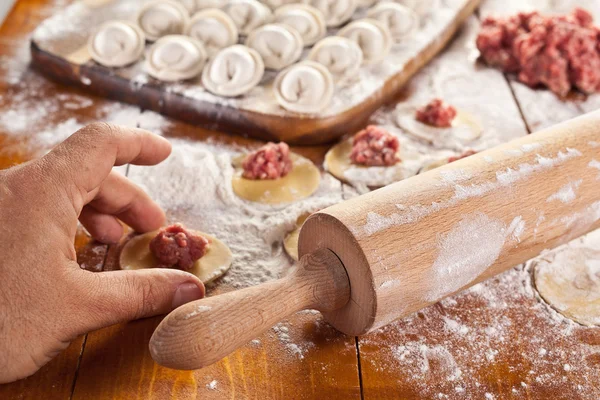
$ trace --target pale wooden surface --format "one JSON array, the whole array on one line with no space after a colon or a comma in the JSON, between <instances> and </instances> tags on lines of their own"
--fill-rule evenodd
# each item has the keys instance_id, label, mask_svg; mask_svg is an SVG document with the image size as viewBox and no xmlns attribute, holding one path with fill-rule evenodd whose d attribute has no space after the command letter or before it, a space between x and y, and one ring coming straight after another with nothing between
<instances>
[{"instance_id":1,"label":"pale wooden surface","mask_svg":"<svg viewBox=\"0 0 600 400\"><path fill-rule=\"evenodd\" d=\"M302 359L291 356L282 340L272 331L260 337L260 345L249 344L218 364L201 371L179 372L156 366L150 358L147 343L160 318L149 319L115 326L88 335L83 349L81 338L38 373L28 379L0 387L0 398L52 399L163 398L244 399L254 398L429 399L499 398L563 399L598 399L600 390L594 383L600 381L600 329L573 326L544 306L533 291L527 269L520 267L406 318L370 335L357 339L340 335L314 313L299 313L283 324L289 329L290 343L313 343ZM50 83L28 68L28 35L42 19L56 11L65 1L21 0L0 31L0 115L26 103L46 108L49 101L58 102L59 96L89 98L85 94ZM485 101L485 91L476 88L492 86L499 118L492 121L499 126L509 124L525 135L525 125L517 107L525 101L518 92L516 101L511 95L511 88L501 73L478 66L475 70L468 70L473 61L465 59L460 76L438 94L461 100L459 87L466 85L472 88L462 98L475 94ZM0 128L0 165L4 168L39 155L47 150L48 140L40 138L46 127L40 126L22 133ZM76 109L57 108L47 118L46 126L63 123L74 117L82 123L105 117L105 108L110 102L93 98L93 105ZM212 140L225 144L250 144L247 140L211 133L178 122L163 130L168 137L201 141ZM115 269L116 249L110 248L104 262L105 248L91 244L78 257L89 269ZM579 107L572 113L572 102L560 103L553 110L522 108L526 119L556 122L581 113ZM419 75L407 88L404 97L409 97L420 91L432 90L430 72ZM294 150L321 164L327 146ZM446 53L437 59L432 66L443 68L443 64L459 65L456 57ZM529 104L541 103L548 92L535 90ZM352 188L340 185L339 190L348 199L356 194ZM463 35L451 51L462 51L468 41ZM149 123L140 112L133 120L142 125ZM450 365L463 372L459 377L449 372ZM593 109L593 96L582 103ZM206 387L214 380L218 381L215 391ZM485 4L505 4L499 0L488 0ZM88 240L82 235L82 245Z\"/></svg>"}]
</instances>

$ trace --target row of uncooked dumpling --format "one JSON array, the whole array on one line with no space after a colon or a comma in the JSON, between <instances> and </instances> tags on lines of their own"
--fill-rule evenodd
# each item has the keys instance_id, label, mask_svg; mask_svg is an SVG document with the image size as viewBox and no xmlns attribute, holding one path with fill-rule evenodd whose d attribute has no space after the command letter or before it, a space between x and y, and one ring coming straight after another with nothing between
<instances>
[{"instance_id":1,"label":"row of uncooked dumpling","mask_svg":"<svg viewBox=\"0 0 600 400\"><path fill-rule=\"evenodd\" d=\"M105 24L90 38L89 49L93 59L101 64L112 67L128 65L142 57L146 40L156 41L146 56L146 71L155 78L166 82L190 79L202 73L202 81L207 90L217 95L231 97L246 93L261 81L265 67L276 70L289 67L279 74L273 87L279 104L288 110L303 113L316 112L327 106L333 97L334 82L342 83L357 75L362 64L370 64L381 61L389 52L394 38L399 39L413 32L418 23L418 16L406 7L390 2L382 2L368 11L371 18L354 21L340 30L337 36L321 39L326 33L324 18L319 9L303 4L285 5L275 10L275 23L263 25L258 16L261 9L269 16L270 9L255 0L235 0L228 2L238 7L221 9L211 8L200 10L188 21L187 9L177 2L166 0L147 3L138 14L137 24L125 21L111 21ZM306 61L293 65L301 56L304 46L317 42ZM246 13L245 24L240 24L239 11L242 4L255 11ZM240 32L249 32L245 46L237 44ZM205 69L205 63L210 56L210 61Z\"/></svg>"}]
</instances>

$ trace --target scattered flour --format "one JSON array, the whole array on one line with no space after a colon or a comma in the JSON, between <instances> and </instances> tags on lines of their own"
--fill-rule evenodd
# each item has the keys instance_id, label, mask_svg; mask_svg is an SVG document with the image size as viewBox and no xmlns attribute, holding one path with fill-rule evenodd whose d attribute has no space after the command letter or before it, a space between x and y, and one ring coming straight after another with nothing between
<instances>
[{"instance_id":1,"label":"scattered flour","mask_svg":"<svg viewBox=\"0 0 600 400\"><path fill-rule=\"evenodd\" d=\"M594 168L600 171L600 161L598 161L595 159L593 159L588 165L589 167ZM599 181L600 179L600 173L597 178Z\"/></svg>"},{"instance_id":2,"label":"scattered flour","mask_svg":"<svg viewBox=\"0 0 600 400\"><path fill-rule=\"evenodd\" d=\"M218 383L217 380L212 380L211 382L206 385L206 387L210 390L216 390L217 388Z\"/></svg>"},{"instance_id":3,"label":"scattered flour","mask_svg":"<svg viewBox=\"0 0 600 400\"><path fill-rule=\"evenodd\" d=\"M576 199L576 192L579 187L584 180L578 180L576 181L570 182L563 186L558 191L547 198L546 202L559 201L566 204L571 202Z\"/></svg>"}]
</instances>

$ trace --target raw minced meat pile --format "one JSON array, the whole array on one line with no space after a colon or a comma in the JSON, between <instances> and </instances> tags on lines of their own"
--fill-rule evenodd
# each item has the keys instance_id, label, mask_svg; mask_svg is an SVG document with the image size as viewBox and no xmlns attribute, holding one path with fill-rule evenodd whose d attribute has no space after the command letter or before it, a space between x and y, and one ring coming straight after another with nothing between
<instances>
[{"instance_id":1,"label":"raw minced meat pile","mask_svg":"<svg viewBox=\"0 0 600 400\"><path fill-rule=\"evenodd\" d=\"M416 110L416 119L421 122L436 127L450 127L457 114L456 108L446 103L442 99L436 98L431 101L431 102Z\"/></svg>"},{"instance_id":2,"label":"raw minced meat pile","mask_svg":"<svg viewBox=\"0 0 600 400\"><path fill-rule=\"evenodd\" d=\"M159 263L158 267L167 268L175 268L183 270L187 270L191 269L196 261L205 255L209 244L209 240L202 236L186 229L180 224L175 224L160 230L155 238L152 239L149 246L152 253L157 259Z\"/></svg>"},{"instance_id":3,"label":"raw minced meat pile","mask_svg":"<svg viewBox=\"0 0 600 400\"><path fill-rule=\"evenodd\" d=\"M592 14L578 7L569 15L542 16L537 12L521 13L508 17L489 17L484 20L476 42L483 59L488 65L500 68L503 72L517 73L520 81L532 87L543 85L558 95L564 96L573 88L589 94L600 90L600 27L594 26Z\"/></svg>"},{"instance_id":4,"label":"raw minced meat pile","mask_svg":"<svg viewBox=\"0 0 600 400\"><path fill-rule=\"evenodd\" d=\"M275 143L270 142L248 155L244 160L242 165L243 169L243 177L249 179L255 180L272 179L277 179L286 176L293 168L289 147L285 142Z\"/></svg>"},{"instance_id":5,"label":"raw minced meat pile","mask_svg":"<svg viewBox=\"0 0 600 400\"><path fill-rule=\"evenodd\" d=\"M353 145L350 157L352 163L355 164L369 166L392 166L399 162L400 160L397 154L400 146L398 138L381 128L373 125L370 125L365 129L357 133L353 139Z\"/></svg>"}]
</instances>

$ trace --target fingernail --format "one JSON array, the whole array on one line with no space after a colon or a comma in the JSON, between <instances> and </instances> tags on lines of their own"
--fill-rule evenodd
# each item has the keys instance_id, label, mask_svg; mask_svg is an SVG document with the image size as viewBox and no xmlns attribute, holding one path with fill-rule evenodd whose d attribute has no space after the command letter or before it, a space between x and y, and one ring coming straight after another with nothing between
<instances>
[{"instance_id":1,"label":"fingernail","mask_svg":"<svg viewBox=\"0 0 600 400\"><path fill-rule=\"evenodd\" d=\"M200 299L204 297L204 288L199 287L196 283L184 283L179 285L175 293L172 304L172 308L174 309L182 305L192 301Z\"/></svg>"}]
</instances>

